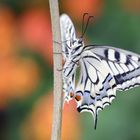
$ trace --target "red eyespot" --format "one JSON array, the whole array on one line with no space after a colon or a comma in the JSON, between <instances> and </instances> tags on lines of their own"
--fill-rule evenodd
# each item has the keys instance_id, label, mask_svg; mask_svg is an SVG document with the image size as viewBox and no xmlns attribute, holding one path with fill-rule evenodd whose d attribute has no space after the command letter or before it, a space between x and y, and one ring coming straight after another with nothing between
<instances>
[{"instance_id":1,"label":"red eyespot","mask_svg":"<svg viewBox=\"0 0 140 140\"><path fill-rule=\"evenodd\" d=\"M81 100L81 96L80 95L76 95L75 97L76 101L80 101Z\"/></svg>"}]
</instances>

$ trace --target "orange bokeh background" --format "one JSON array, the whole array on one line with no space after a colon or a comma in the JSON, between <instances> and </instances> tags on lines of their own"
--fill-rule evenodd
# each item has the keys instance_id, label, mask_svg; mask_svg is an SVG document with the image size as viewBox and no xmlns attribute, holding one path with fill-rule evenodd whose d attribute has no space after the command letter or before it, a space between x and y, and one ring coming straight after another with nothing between
<instances>
[{"instance_id":1,"label":"orange bokeh background","mask_svg":"<svg viewBox=\"0 0 140 140\"><path fill-rule=\"evenodd\" d=\"M43 9L38 9L34 8L34 9L27 10L25 13L20 16L19 23L19 31L18 29L22 41L28 45L29 43L29 47L35 51L36 51L42 54L45 59L52 65L52 42L51 25L50 20L49 11L47 11Z\"/></svg>"},{"instance_id":2,"label":"orange bokeh background","mask_svg":"<svg viewBox=\"0 0 140 140\"><path fill-rule=\"evenodd\" d=\"M88 14L96 17L97 17L101 15L103 6L103 0L82 0L84 1L78 0L63 0L62 3L62 8L64 12L65 12L72 17L73 17L73 19L80 22L81 24L82 20L82 17L83 13L90 13Z\"/></svg>"},{"instance_id":3,"label":"orange bokeh background","mask_svg":"<svg viewBox=\"0 0 140 140\"><path fill-rule=\"evenodd\" d=\"M51 139L52 121L52 116L53 100L52 91L49 95L45 96L44 96L40 99L39 100L34 107L32 112L31 115L27 118L26 119L21 128L24 140L28 140L32 139L39 140L47 140ZM75 102L70 102L70 104L65 104L63 112L62 131L62 139L65 140L74 140L81 139L80 136L80 127L79 122L80 124L79 118L79 114L76 110L76 106Z\"/></svg>"}]
</instances>

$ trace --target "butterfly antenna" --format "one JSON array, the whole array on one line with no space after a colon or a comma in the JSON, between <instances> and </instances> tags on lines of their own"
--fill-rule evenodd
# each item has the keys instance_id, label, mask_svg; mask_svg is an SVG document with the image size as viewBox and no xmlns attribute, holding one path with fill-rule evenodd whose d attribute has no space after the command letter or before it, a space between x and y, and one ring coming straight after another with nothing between
<instances>
[{"instance_id":1,"label":"butterfly antenna","mask_svg":"<svg viewBox=\"0 0 140 140\"><path fill-rule=\"evenodd\" d=\"M85 27L84 31L82 31L81 39L83 37L87 29L90 19L94 19L94 16L89 16Z\"/></svg>"},{"instance_id":2,"label":"butterfly antenna","mask_svg":"<svg viewBox=\"0 0 140 140\"><path fill-rule=\"evenodd\" d=\"M82 35L84 30L85 17L87 14L88 16L88 13L84 13L83 15L82 24L81 30L82 28Z\"/></svg>"}]
</instances>

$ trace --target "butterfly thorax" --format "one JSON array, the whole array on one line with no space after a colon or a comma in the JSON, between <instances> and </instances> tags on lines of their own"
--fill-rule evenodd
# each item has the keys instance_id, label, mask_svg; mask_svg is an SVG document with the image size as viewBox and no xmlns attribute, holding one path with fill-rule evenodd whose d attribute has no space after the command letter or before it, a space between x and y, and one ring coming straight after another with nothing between
<instances>
[{"instance_id":1,"label":"butterfly thorax","mask_svg":"<svg viewBox=\"0 0 140 140\"><path fill-rule=\"evenodd\" d=\"M81 53L83 52L84 44L83 40L82 38L78 38L76 39L70 43L71 45L70 53L69 54L68 58L65 63L63 69L63 74L65 78L67 78L71 76L74 72L79 64L79 61L81 57Z\"/></svg>"},{"instance_id":2,"label":"butterfly thorax","mask_svg":"<svg viewBox=\"0 0 140 140\"><path fill-rule=\"evenodd\" d=\"M75 40L71 43L70 60L71 59L77 58L74 60L77 61L81 58L79 57L82 52L84 47L84 43L82 38L79 38Z\"/></svg>"}]
</instances>

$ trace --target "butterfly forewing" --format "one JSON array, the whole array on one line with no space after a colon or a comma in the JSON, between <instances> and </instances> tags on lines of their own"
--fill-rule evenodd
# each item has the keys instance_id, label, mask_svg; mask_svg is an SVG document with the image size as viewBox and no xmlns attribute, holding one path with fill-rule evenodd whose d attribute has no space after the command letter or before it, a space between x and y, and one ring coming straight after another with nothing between
<instances>
[{"instance_id":1,"label":"butterfly forewing","mask_svg":"<svg viewBox=\"0 0 140 140\"><path fill-rule=\"evenodd\" d=\"M73 24L71 20L66 14L62 14L60 17L60 24L61 34L62 48L64 59L67 59L70 53L71 49L71 42L75 40L76 38L75 29Z\"/></svg>"},{"instance_id":2,"label":"butterfly forewing","mask_svg":"<svg viewBox=\"0 0 140 140\"><path fill-rule=\"evenodd\" d=\"M87 49L93 52L100 57L103 62L106 66L107 68L108 66L111 74L115 79L118 91L119 90L127 90L136 86L140 85L140 57L138 54L132 53L132 52L120 49L111 47L109 46L96 46L98 47L92 46L88 46L84 48Z\"/></svg>"}]
</instances>

